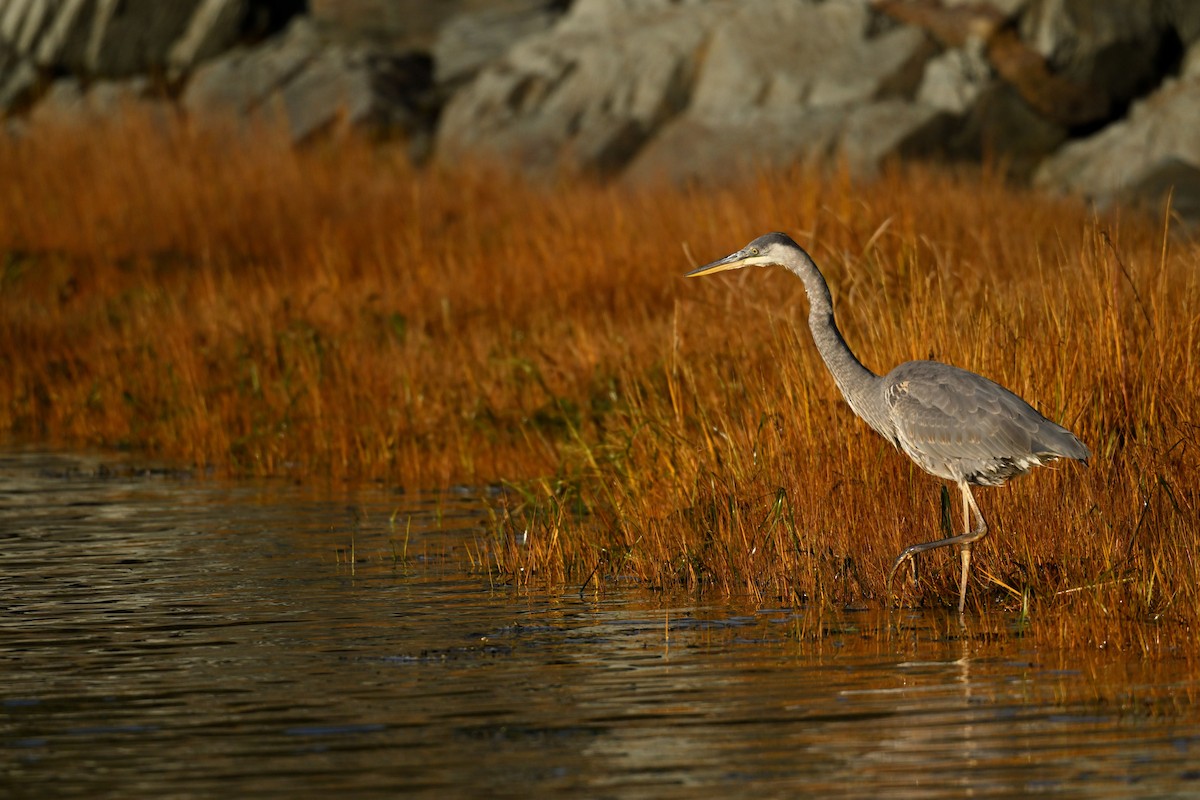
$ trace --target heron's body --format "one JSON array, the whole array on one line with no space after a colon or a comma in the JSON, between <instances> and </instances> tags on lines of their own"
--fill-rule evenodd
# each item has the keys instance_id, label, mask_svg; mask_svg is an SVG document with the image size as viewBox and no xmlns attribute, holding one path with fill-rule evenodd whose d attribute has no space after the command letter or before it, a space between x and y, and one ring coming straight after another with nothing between
<instances>
[{"instance_id":1,"label":"heron's body","mask_svg":"<svg viewBox=\"0 0 1200 800\"><path fill-rule=\"evenodd\" d=\"M956 483L963 495L964 533L949 538L910 546L897 557L888 576L889 594L892 574L904 562L922 551L958 544L962 562L959 609L963 611L972 544L987 533L987 527L971 493L970 485L1001 485L1009 479L1061 457L1085 461L1091 453L1070 431L1044 417L1018 396L980 375L935 361L911 361L899 365L882 377L863 366L845 343L835 323L830 293L825 279L807 253L785 234L773 233L757 238L740 251L688 273L692 276L748 266L782 265L803 281L810 306L808 323L820 355L853 411L925 471ZM976 525L970 526L970 512L974 513Z\"/></svg>"},{"instance_id":2,"label":"heron's body","mask_svg":"<svg viewBox=\"0 0 1200 800\"><path fill-rule=\"evenodd\" d=\"M893 430L888 438L924 470L944 479L976 485L996 486L1058 457L1087 458L1087 451L1069 431L1044 417L1018 396L998 384L969 371L934 361L912 361L899 365L878 381Z\"/></svg>"}]
</instances>

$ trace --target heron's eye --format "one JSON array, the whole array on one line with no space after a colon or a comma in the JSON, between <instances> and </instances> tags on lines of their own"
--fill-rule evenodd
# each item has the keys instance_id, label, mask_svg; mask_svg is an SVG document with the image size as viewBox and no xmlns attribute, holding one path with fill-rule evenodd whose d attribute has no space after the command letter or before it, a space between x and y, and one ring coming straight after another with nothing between
<instances>
[{"instance_id":1,"label":"heron's eye","mask_svg":"<svg viewBox=\"0 0 1200 800\"><path fill-rule=\"evenodd\" d=\"M754 256L758 256L759 254L759 249L756 247L751 247L750 250L750 255Z\"/></svg>"}]
</instances>

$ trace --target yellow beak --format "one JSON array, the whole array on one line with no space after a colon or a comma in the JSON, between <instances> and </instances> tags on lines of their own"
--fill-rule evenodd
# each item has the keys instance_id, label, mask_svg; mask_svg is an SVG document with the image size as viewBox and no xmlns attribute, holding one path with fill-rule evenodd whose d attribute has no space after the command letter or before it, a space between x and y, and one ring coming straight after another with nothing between
<instances>
[{"instance_id":1,"label":"yellow beak","mask_svg":"<svg viewBox=\"0 0 1200 800\"><path fill-rule=\"evenodd\" d=\"M748 255L743 251L738 251L721 259L697 268L687 273L684 277L694 277L728 270L737 269L748 265Z\"/></svg>"}]
</instances>

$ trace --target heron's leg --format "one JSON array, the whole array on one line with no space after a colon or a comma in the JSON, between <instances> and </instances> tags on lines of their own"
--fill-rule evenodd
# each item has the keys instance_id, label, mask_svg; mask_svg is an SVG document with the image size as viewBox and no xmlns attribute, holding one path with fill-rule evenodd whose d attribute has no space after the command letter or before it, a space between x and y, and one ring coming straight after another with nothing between
<instances>
[{"instance_id":1,"label":"heron's leg","mask_svg":"<svg viewBox=\"0 0 1200 800\"><path fill-rule=\"evenodd\" d=\"M987 534L987 526L970 491L969 485L964 481L958 484L963 496L964 518L964 529L969 525L969 512L973 510L977 523L976 527L962 534L934 541L915 544L904 549L896 558L889 572L886 583L887 595L890 603L892 595L891 590L892 580L897 569L907 560L912 561L915 574L915 556L921 553L940 548L955 545L959 546L963 565L962 577L960 581L960 613L965 606L965 595L966 577L969 571L970 545Z\"/></svg>"},{"instance_id":2,"label":"heron's leg","mask_svg":"<svg viewBox=\"0 0 1200 800\"><path fill-rule=\"evenodd\" d=\"M965 607L965 595L969 572L969 566L971 555L971 542L964 542L960 547L961 570L960 585L960 600L958 610L961 618ZM964 534L970 530L970 503L968 499L971 495L965 484L959 484L962 495L963 528Z\"/></svg>"},{"instance_id":3,"label":"heron's leg","mask_svg":"<svg viewBox=\"0 0 1200 800\"><path fill-rule=\"evenodd\" d=\"M963 533L965 533L971 530L969 513L971 504L973 503L973 498L966 484L960 484L960 490L962 494Z\"/></svg>"},{"instance_id":4,"label":"heron's leg","mask_svg":"<svg viewBox=\"0 0 1200 800\"><path fill-rule=\"evenodd\" d=\"M894 575L898 568L906 561L912 561L915 573L915 556L927 551L949 546L968 544L972 539L973 534L969 533L929 542L924 542L912 545L904 549L896 558L888 574L886 584L889 601L892 595L891 588Z\"/></svg>"},{"instance_id":5,"label":"heron's leg","mask_svg":"<svg viewBox=\"0 0 1200 800\"><path fill-rule=\"evenodd\" d=\"M960 588L960 599L958 609L960 615L964 614L965 604L965 595L967 586L971 553L971 543L965 543L960 546L961 569Z\"/></svg>"},{"instance_id":6,"label":"heron's leg","mask_svg":"<svg viewBox=\"0 0 1200 800\"><path fill-rule=\"evenodd\" d=\"M989 530L966 482L959 483L963 498L964 530L969 526L969 519L968 510L973 511L977 522L975 527L957 538L959 542L961 565L959 615L963 614L965 607L965 595L967 586L971 556L971 550L973 543L984 537Z\"/></svg>"}]
</instances>

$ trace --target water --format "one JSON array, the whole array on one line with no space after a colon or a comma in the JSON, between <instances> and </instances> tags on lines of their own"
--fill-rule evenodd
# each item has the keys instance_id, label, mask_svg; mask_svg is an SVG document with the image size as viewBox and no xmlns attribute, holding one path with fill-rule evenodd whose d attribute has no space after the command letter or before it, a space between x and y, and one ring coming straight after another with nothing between
<instances>
[{"instance_id":1,"label":"water","mask_svg":"<svg viewBox=\"0 0 1200 800\"><path fill-rule=\"evenodd\" d=\"M460 492L415 496L382 489L212 483L172 475L113 472L81 458L0 454L0 797L40 797L471 796L520 797L848 796L931 797L1056 795L1073 797L1200 796L1200 715L1191 706L1197 682L1172 668L1104 654L1085 663L1077 656L1029 651L1019 638L964 636L951 616L906 614L891 618L866 612L822 620L792 609L742 609L730 604L667 605L641 593L553 597L512 591L469 569L486 531L480 498Z\"/></svg>"}]
</instances>

